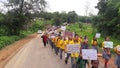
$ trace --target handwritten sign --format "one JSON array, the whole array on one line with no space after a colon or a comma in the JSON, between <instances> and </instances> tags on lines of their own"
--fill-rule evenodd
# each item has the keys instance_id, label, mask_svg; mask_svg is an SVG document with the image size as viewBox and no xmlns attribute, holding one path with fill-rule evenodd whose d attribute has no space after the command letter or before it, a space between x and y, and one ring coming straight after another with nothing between
<instances>
[{"instance_id":1,"label":"handwritten sign","mask_svg":"<svg viewBox=\"0 0 120 68\"><path fill-rule=\"evenodd\" d=\"M107 48L113 48L113 42L109 41L105 41L104 43L104 47Z\"/></svg>"},{"instance_id":2,"label":"handwritten sign","mask_svg":"<svg viewBox=\"0 0 120 68\"><path fill-rule=\"evenodd\" d=\"M100 38L101 33L100 35L100 33L96 33L95 37L98 38Z\"/></svg>"},{"instance_id":3,"label":"handwritten sign","mask_svg":"<svg viewBox=\"0 0 120 68\"><path fill-rule=\"evenodd\" d=\"M67 52L70 53L80 53L80 45L78 44L68 44L67 47Z\"/></svg>"},{"instance_id":4,"label":"handwritten sign","mask_svg":"<svg viewBox=\"0 0 120 68\"><path fill-rule=\"evenodd\" d=\"M92 60L97 60L97 50L93 49L82 49L82 57L83 59Z\"/></svg>"}]
</instances>

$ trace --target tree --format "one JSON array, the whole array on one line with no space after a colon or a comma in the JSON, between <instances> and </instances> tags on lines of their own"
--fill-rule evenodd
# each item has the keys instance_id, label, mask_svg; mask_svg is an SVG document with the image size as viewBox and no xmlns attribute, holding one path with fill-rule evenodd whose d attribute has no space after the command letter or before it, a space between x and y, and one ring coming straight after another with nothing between
<instances>
[{"instance_id":1,"label":"tree","mask_svg":"<svg viewBox=\"0 0 120 68\"><path fill-rule=\"evenodd\" d=\"M88 15L90 7L89 8L90 4L87 0L84 10L85 8L85 13L86 19L86 23L88 23L88 19L87 21L88 18Z\"/></svg>"},{"instance_id":2,"label":"tree","mask_svg":"<svg viewBox=\"0 0 120 68\"><path fill-rule=\"evenodd\" d=\"M116 38L120 39L119 33L120 31L120 24L119 26L120 18L120 11L119 13L120 9L119 6L120 8L120 1L118 0L100 0L96 7L98 9L99 9L98 17L93 19L97 20L95 22L97 21L99 23L95 23L97 27L98 31L105 35L110 35L115 37Z\"/></svg>"},{"instance_id":3,"label":"tree","mask_svg":"<svg viewBox=\"0 0 120 68\"><path fill-rule=\"evenodd\" d=\"M15 10L19 13L22 14L20 13L24 14L29 13L27 12L32 13L44 11L45 8L47 3L45 0L8 0L8 4L5 6L10 7Z\"/></svg>"},{"instance_id":4,"label":"tree","mask_svg":"<svg viewBox=\"0 0 120 68\"><path fill-rule=\"evenodd\" d=\"M30 20L31 22L32 16L31 14L36 13L41 13L39 12L44 11L45 8L47 3L45 0L6 0L9 2L5 3L4 3L7 8L8 8L8 12L6 14L4 18L4 22L5 26L9 29L8 30L9 35L19 35L19 32L24 29L28 28L28 26L30 23L29 24Z\"/></svg>"},{"instance_id":5,"label":"tree","mask_svg":"<svg viewBox=\"0 0 120 68\"><path fill-rule=\"evenodd\" d=\"M54 15L53 20L55 25L58 26L62 24L61 16L59 12L54 12Z\"/></svg>"},{"instance_id":6,"label":"tree","mask_svg":"<svg viewBox=\"0 0 120 68\"><path fill-rule=\"evenodd\" d=\"M78 16L76 12L75 11L72 11L68 12L68 18L67 22L70 23L74 23L78 21Z\"/></svg>"}]
</instances>

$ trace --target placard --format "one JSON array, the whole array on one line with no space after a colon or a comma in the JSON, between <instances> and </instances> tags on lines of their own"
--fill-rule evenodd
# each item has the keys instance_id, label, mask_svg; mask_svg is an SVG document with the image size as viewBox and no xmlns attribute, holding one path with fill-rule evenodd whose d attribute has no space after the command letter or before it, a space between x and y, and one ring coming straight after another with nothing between
<instances>
[{"instance_id":1,"label":"placard","mask_svg":"<svg viewBox=\"0 0 120 68\"><path fill-rule=\"evenodd\" d=\"M97 50L93 49L82 49L82 57L83 59L92 60L97 60Z\"/></svg>"},{"instance_id":2,"label":"placard","mask_svg":"<svg viewBox=\"0 0 120 68\"><path fill-rule=\"evenodd\" d=\"M104 43L104 47L107 48L113 48L113 42L109 41L105 41Z\"/></svg>"},{"instance_id":3,"label":"placard","mask_svg":"<svg viewBox=\"0 0 120 68\"><path fill-rule=\"evenodd\" d=\"M80 45L78 44L68 44L67 47L67 52L70 53L80 53Z\"/></svg>"},{"instance_id":4,"label":"placard","mask_svg":"<svg viewBox=\"0 0 120 68\"><path fill-rule=\"evenodd\" d=\"M100 38L101 34L100 33L96 33L95 37L98 38Z\"/></svg>"},{"instance_id":5,"label":"placard","mask_svg":"<svg viewBox=\"0 0 120 68\"><path fill-rule=\"evenodd\" d=\"M73 37L75 36L75 33L73 32L68 31L64 31L64 36L68 36Z\"/></svg>"},{"instance_id":6,"label":"placard","mask_svg":"<svg viewBox=\"0 0 120 68\"><path fill-rule=\"evenodd\" d=\"M66 30L66 26L61 26L61 30L65 31Z\"/></svg>"}]
</instances>

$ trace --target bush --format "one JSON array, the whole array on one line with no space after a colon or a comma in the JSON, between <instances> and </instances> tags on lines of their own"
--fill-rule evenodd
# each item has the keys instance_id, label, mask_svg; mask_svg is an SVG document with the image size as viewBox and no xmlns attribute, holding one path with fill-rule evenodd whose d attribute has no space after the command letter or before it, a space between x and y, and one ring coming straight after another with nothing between
<instances>
[{"instance_id":1,"label":"bush","mask_svg":"<svg viewBox=\"0 0 120 68\"><path fill-rule=\"evenodd\" d=\"M29 36L27 35L34 33L31 31L20 31L19 37L20 36L22 38L27 37L25 36Z\"/></svg>"},{"instance_id":2,"label":"bush","mask_svg":"<svg viewBox=\"0 0 120 68\"><path fill-rule=\"evenodd\" d=\"M20 39L20 37L18 36L1 36L0 39L0 49L1 49L6 46L14 42L15 41Z\"/></svg>"}]
</instances>

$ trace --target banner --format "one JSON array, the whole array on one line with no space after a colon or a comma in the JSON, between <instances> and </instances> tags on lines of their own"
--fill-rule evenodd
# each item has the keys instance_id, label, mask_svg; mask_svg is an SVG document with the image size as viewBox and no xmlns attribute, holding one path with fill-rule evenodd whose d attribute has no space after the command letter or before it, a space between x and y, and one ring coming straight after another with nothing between
<instances>
[{"instance_id":1,"label":"banner","mask_svg":"<svg viewBox=\"0 0 120 68\"><path fill-rule=\"evenodd\" d=\"M93 49L82 49L82 57L83 59L92 60L97 60L97 50Z\"/></svg>"},{"instance_id":2,"label":"banner","mask_svg":"<svg viewBox=\"0 0 120 68\"><path fill-rule=\"evenodd\" d=\"M104 43L104 47L107 48L113 48L113 42L109 41L105 41Z\"/></svg>"},{"instance_id":3,"label":"banner","mask_svg":"<svg viewBox=\"0 0 120 68\"><path fill-rule=\"evenodd\" d=\"M74 37L75 33L73 32L68 31L64 31L64 36L67 36Z\"/></svg>"},{"instance_id":4,"label":"banner","mask_svg":"<svg viewBox=\"0 0 120 68\"><path fill-rule=\"evenodd\" d=\"M78 44L68 44L67 47L67 52L70 53L80 53L80 45Z\"/></svg>"},{"instance_id":5,"label":"banner","mask_svg":"<svg viewBox=\"0 0 120 68\"><path fill-rule=\"evenodd\" d=\"M100 33L96 33L95 37L98 38L100 38L101 33L100 35Z\"/></svg>"}]
</instances>

